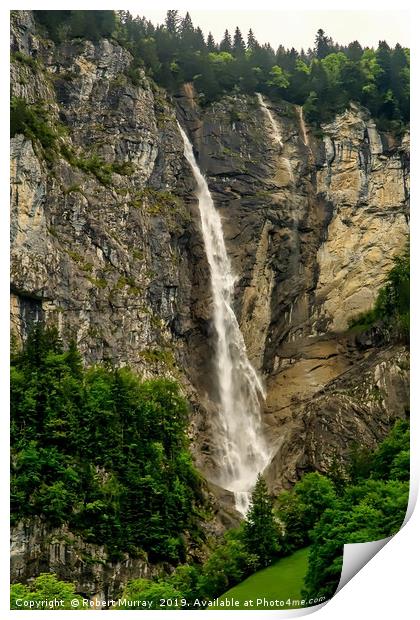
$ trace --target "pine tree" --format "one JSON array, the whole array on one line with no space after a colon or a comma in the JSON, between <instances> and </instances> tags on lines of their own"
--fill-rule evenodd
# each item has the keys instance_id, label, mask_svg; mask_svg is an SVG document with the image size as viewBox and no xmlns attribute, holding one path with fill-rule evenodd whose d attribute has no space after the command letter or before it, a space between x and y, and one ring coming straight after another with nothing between
<instances>
[{"instance_id":1,"label":"pine tree","mask_svg":"<svg viewBox=\"0 0 420 620\"><path fill-rule=\"evenodd\" d=\"M349 59L356 62L360 60L363 54L363 49L359 42L355 40L348 45L347 51L347 55Z\"/></svg>"},{"instance_id":2,"label":"pine tree","mask_svg":"<svg viewBox=\"0 0 420 620\"><path fill-rule=\"evenodd\" d=\"M194 27L189 12L187 12L184 18L181 23L181 36L184 36L185 34L194 32Z\"/></svg>"},{"instance_id":3,"label":"pine tree","mask_svg":"<svg viewBox=\"0 0 420 620\"><path fill-rule=\"evenodd\" d=\"M226 28L224 35L224 36L220 44L220 50L221 52L225 52L232 53L232 42L231 37L228 30Z\"/></svg>"},{"instance_id":4,"label":"pine tree","mask_svg":"<svg viewBox=\"0 0 420 620\"><path fill-rule=\"evenodd\" d=\"M376 55L376 59L378 64L383 71L377 75L377 84L379 92L387 92L390 87L391 81L391 51L389 46L386 41L379 41L378 48Z\"/></svg>"},{"instance_id":5,"label":"pine tree","mask_svg":"<svg viewBox=\"0 0 420 620\"><path fill-rule=\"evenodd\" d=\"M279 540L279 532L274 518L272 502L268 492L267 486L263 476L259 474L257 480L251 499L251 506L247 514L244 530L244 542L248 551L258 557L260 566L268 566L272 561L280 549Z\"/></svg>"},{"instance_id":6,"label":"pine tree","mask_svg":"<svg viewBox=\"0 0 420 620\"><path fill-rule=\"evenodd\" d=\"M322 29L319 29L316 34L315 45L316 56L319 60L325 57L332 51L331 47L332 43L331 38L327 37L325 33Z\"/></svg>"},{"instance_id":7,"label":"pine tree","mask_svg":"<svg viewBox=\"0 0 420 620\"><path fill-rule=\"evenodd\" d=\"M296 66L296 61L299 57L297 50L293 47L291 49L287 51L286 56L284 60L284 64L283 68L287 71L291 72L295 70Z\"/></svg>"},{"instance_id":8,"label":"pine tree","mask_svg":"<svg viewBox=\"0 0 420 620\"><path fill-rule=\"evenodd\" d=\"M76 340L71 340L68 349L66 353L66 363L74 377L81 378L83 373L83 367L82 358L77 348Z\"/></svg>"},{"instance_id":9,"label":"pine tree","mask_svg":"<svg viewBox=\"0 0 420 620\"><path fill-rule=\"evenodd\" d=\"M241 31L240 31L239 27L236 27L234 37L233 48L233 52L236 57L238 57L244 55L246 48L242 35Z\"/></svg>"},{"instance_id":10,"label":"pine tree","mask_svg":"<svg viewBox=\"0 0 420 620\"><path fill-rule=\"evenodd\" d=\"M258 43L256 39L252 30L251 28L248 33L247 42L247 49L251 51L255 49L258 45Z\"/></svg>"},{"instance_id":11,"label":"pine tree","mask_svg":"<svg viewBox=\"0 0 420 620\"><path fill-rule=\"evenodd\" d=\"M23 355L27 364L32 365L36 368L42 367L45 363L45 359L49 352L60 354L63 352L63 345L57 329L56 327L51 327L45 328L39 320L31 328L28 335Z\"/></svg>"},{"instance_id":12,"label":"pine tree","mask_svg":"<svg viewBox=\"0 0 420 620\"><path fill-rule=\"evenodd\" d=\"M304 62L308 60L307 57L305 50L302 47L299 54L299 58Z\"/></svg>"},{"instance_id":13,"label":"pine tree","mask_svg":"<svg viewBox=\"0 0 420 620\"><path fill-rule=\"evenodd\" d=\"M211 52L217 52L217 46L215 42L214 38L211 32L209 32L207 39L207 43L206 43L208 51Z\"/></svg>"},{"instance_id":14,"label":"pine tree","mask_svg":"<svg viewBox=\"0 0 420 620\"><path fill-rule=\"evenodd\" d=\"M404 121L409 120L410 104L410 87L409 66L408 57L406 52L399 43L397 43L392 54L391 63L391 86L397 100Z\"/></svg>"},{"instance_id":15,"label":"pine tree","mask_svg":"<svg viewBox=\"0 0 420 620\"><path fill-rule=\"evenodd\" d=\"M180 47L183 52L192 52L197 50L197 36L195 31L194 26L189 13L187 12L184 18L182 19L179 31L180 43Z\"/></svg>"},{"instance_id":16,"label":"pine tree","mask_svg":"<svg viewBox=\"0 0 420 620\"><path fill-rule=\"evenodd\" d=\"M206 49L206 45L203 32L201 28L197 27L195 30L195 39L196 49L200 51L205 51Z\"/></svg>"},{"instance_id":17,"label":"pine tree","mask_svg":"<svg viewBox=\"0 0 420 620\"><path fill-rule=\"evenodd\" d=\"M176 35L178 32L181 19L178 14L178 10L168 10L165 21L165 26L169 33Z\"/></svg>"}]
</instances>

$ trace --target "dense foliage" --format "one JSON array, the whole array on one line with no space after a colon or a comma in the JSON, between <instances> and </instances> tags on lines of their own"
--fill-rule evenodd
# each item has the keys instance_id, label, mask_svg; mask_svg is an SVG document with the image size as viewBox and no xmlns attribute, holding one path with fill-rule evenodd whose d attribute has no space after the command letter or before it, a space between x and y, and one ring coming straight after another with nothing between
<instances>
[{"instance_id":1,"label":"dense foliage","mask_svg":"<svg viewBox=\"0 0 420 620\"><path fill-rule=\"evenodd\" d=\"M34 12L36 20L47 29L50 38L57 43L68 38L85 38L94 41L96 41L103 37L111 37L117 26L117 18L114 11L100 10L52 10L46 11L38 10Z\"/></svg>"},{"instance_id":2,"label":"dense foliage","mask_svg":"<svg viewBox=\"0 0 420 620\"><path fill-rule=\"evenodd\" d=\"M58 580L54 574L42 573L29 586L19 583L11 585L10 594L10 609L31 610L39 610L46 609L50 610L59 609L82 609L82 598L75 594L75 588L74 584ZM76 607L75 601L77 601L78 606Z\"/></svg>"},{"instance_id":3,"label":"dense foliage","mask_svg":"<svg viewBox=\"0 0 420 620\"><path fill-rule=\"evenodd\" d=\"M242 581L256 571L268 565L280 555L281 528L274 518L272 502L264 479L260 474L252 494L250 507L245 520L239 528L228 531L222 541L217 541L207 560L201 565L179 565L171 576L165 576L153 583L143 579L131 581L123 595L130 600L149 600L153 603L156 598L156 590L169 593L175 592L179 603L182 599L189 604L195 600L208 601L215 598Z\"/></svg>"},{"instance_id":4,"label":"dense foliage","mask_svg":"<svg viewBox=\"0 0 420 620\"><path fill-rule=\"evenodd\" d=\"M176 592L176 600L210 600L223 594L251 574L281 557L289 555L296 550L310 545L309 564L303 597L308 599L320 596L332 597L340 578L344 543L371 541L386 537L398 531L404 519L408 499L409 479L409 430L407 421L399 420L388 436L374 452L355 447L351 453L351 464L346 468L333 465L327 476L314 472L306 474L291 491L281 493L276 500L274 509L263 478L259 476L246 519L238 529L227 531L223 541L217 543L204 565L179 565L171 576L162 577L156 582L160 591ZM125 596L133 600L153 597L156 584L146 580L135 580L126 589Z\"/></svg>"},{"instance_id":5,"label":"dense foliage","mask_svg":"<svg viewBox=\"0 0 420 620\"><path fill-rule=\"evenodd\" d=\"M407 421L399 420L389 435L373 453L359 448L353 450L351 466L338 477L335 468L331 475L323 476L317 473L306 474L292 491L280 494L277 504L277 513L285 528L285 546L289 552L310 543L309 567L305 581L306 587L305 597L323 595L329 598L334 593L341 575L343 544L372 541L389 536L398 531L404 519L407 506L409 486L409 430Z\"/></svg>"},{"instance_id":6,"label":"dense foliage","mask_svg":"<svg viewBox=\"0 0 420 620\"><path fill-rule=\"evenodd\" d=\"M394 265L388 274L384 285L380 290L373 309L365 313L350 321L350 327L360 329L367 329L380 322L396 337L404 339L408 339L409 335L410 319L410 256L409 247L407 246L402 254L394 257Z\"/></svg>"},{"instance_id":7,"label":"dense foliage","mask_svg":"<svg viewBox=\"0 0 420 620\"><path fill-rule=\"evenodd\" d=\"M132 609L136 601L149 601L152 609L161 608L160 599L170 600L167 609L187 607L198 599L204 608L209 601L219 596L264 566L280 557L289 555L296 550L310 545L309 563L303 598L332 597L340 578L343 547L344 543L363 542L380 539L396 532L403 522L407 505L409 485L409 430L407 421L399 420L388 436L375 451L367 451L360 448L353 449L350 466L346 468L331 467L331 472L325 475L314 472L305 475L291 491L281 493L275 502L274 514L265 483L259 478L247 518L239 528L227 531L222 540L214 541L211 553L203 564L179 564L171 575L166 574L153 580L135 579L128 584L121 597L132 603L123 609ZM26 586L16 583L13 587L13 596L32 596ZM266 525L270 533L268 545L267 540ZM73 585L67 584L71 592Z\"/></svg>"},{"instance_id":8,"label":"dense foliage","mask_svg":"<svg viewBox=\"0 0 420 620\"><path fill-rule=\"evenodd\" d=\"M83 369L79 353L73 344L65 351L55 330L38 327L31 333L23 350L12 355L11 374L12 494L13 520L40 515L53 525L68 523L72 530L81 534L86 541L106 544L111 554L117 557L124 551L136 554L146 551L153 561L160 558L176 562L185 558L185 532L193 540L200 536L198 521L201 500L200 479L192 464L186 436L187 408L176 383L164 379L141 382L129 369L100 366Z\"/></svg>"},{"instance_id":9,"label":"dense foliage","mask_svg":"<svg viewBox=\"0 0 420 620\"><path fill-rule=\"evenodd\" d=\"M138 68L143 67L156 82L174 92L185 82L192 82L204 103L215 100L225 93L234 91L249 93L260 91L275 99L279 97L304 106L307 118L314 123L326 121L354 100L365 105L378 120L380 128L398 131L409 121L409 50L398 44L392 49L385 41L380 41L377 49L363 48L357 40L345 46L335 43L321 29L317 32L314 47L306 51L284 48L281 44L275 52L269 44L260 44L250 29L246 43L238 27L233 36L227 31L218 45L210 32L206 40L201 29L194 26L188 13L182 18L176 10L168 10L165 24L156 26L144 18L134 17L126 11L34 11L38 22L56 42L69 38L80 37L95 40L101 36L112 36L133 54L133 61L128 73L134 82L138 81Z\"/></svg>"},{"instance_id":10,"label":"dense foliage","mask_svg":"<svg viewBox=\"0 0 420 620\"><path fill-rule=\"evenodd\" d=\"M243 527L226 532L223 540L217 542L204 564L180 564L170 576L163 576L153 581L141 579L134 580L129 583L123 594L125 598L132 601L141 600L150 600L153 605L156 599L156 591L168 594L167 597L163 594L161 598L175 597L181 605L182 598L189 605L198 598L202 602L202 606L206 607L206 602L217 597L255 572L260 566L259 558L248 550L244 540Z\"/></svg>"}]
</instances>

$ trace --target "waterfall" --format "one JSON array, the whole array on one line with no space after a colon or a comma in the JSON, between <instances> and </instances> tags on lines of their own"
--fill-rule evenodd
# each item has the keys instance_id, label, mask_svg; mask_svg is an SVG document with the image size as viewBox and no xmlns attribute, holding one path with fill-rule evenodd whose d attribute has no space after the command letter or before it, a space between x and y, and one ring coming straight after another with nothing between
<instances>
[{"instance_id":1,"label":"waterfall","mask_svg":"<svg viewBox=\"0 0 420 620\"><path fill-rule=\"evenodd\" d=\"M215 361L218 392L218 418L215 422L214 429L219 450L219 471L217 483L234 493L236 509L245 515L249 505L250 492L255 484L258 473L262 471L268 463L270 455L262 430L260 410L260 400L265 397L264 389L258 376L248 359L244 340L232 307L235 279L227 253L224 241L221 219L216 209L206 181L198 166L194 156L192 145L182 127L178 125L184 142L184 154L192 170L196 185L195 191L198 201L204 245L210 270L213 307L213 318L216 335L216 356Z\"/></svg>"},{"instance_id":2,"label":"waterfall","mask_svg":"<svg viewBox=\"0 0 420 620\"><path fill-rule=\"evenodd\" d=\"M273 141L279 144L280 148L283 148L283 144L281 135L277 124L273 116L267 106L261 94L262 93L256 93L260 106L262 110L269 122L272 128L273 132Z\"/></svg>"},{"instance_id":3,"label":"waterfall","mask_svg":"<svg viewBox=\"0 0 420 620\"><path fill-rule=\"evenodd\" d=\"M281 134L279 129L278 124L275 120L271 112L267 106L261 94L257 92L256 95L261 109L268 120L271 126L272 130L272 138L274 143L278 145L280 149L283 149L283 143ZM294 181L294 177L291 165L290 160L282 156L281 160L288 173L290 181L293 183Z\"/></svg>"},{"instance_id":4,"label":"waterfall","mask_svg":"<svg viewBox=\"0 0 420 620\"><path fill-rule=\"evenodd\" d=\"M296 108L298 116L300 128L301 133L305 146L308 146L308 142L307 133L305 122L303 116L303 110L302 106L296 106Z\"/></svg>"}]
</instances>

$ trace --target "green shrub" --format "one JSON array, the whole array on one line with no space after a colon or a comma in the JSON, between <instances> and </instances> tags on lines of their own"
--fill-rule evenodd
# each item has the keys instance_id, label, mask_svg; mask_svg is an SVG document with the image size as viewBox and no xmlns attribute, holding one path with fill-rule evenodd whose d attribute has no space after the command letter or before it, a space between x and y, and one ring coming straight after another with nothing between
<instances>
[{"instance_id":1,"label":"green shrub","mask_svg":"<svg viewBox=\"0 0 420 620\"><path fill-rule=\"evenodd\" d=\"M112 181L112 174L115 173L121 175L131 175L134 171L133 163L124 161L120 162L116 161L112 163L105 162L100 156L95 153L88 157L83 157L77 156L73 149L67 145L63 144L60 149L62 156L68 161L71 166L76 167L88 174L92 174L102 184L106 186L110 185Z\"/></svg>"},{"instance_id":2,"label":"green shrub","mask_svg":"<svg viewBox=\"0 0 420 620\"><path fill-rule=\"evenodd\" d=\"M37 60L31 56L29 56L21 52L17 51L11 54L11 59L21 63L29 67L33 70L35 70L39 68L39 64Z\"/></svg>"},{"instance_id":3,"label":"green shrub","mask_svg":"<svg viewBox=\"0 0 420 620\"><path fill-rule=\"evenodd\" d=\"M10 591L10 608L13 610L43 610L41 609L56 610L83 609L83 599L79 596L75 594L75 586L71 583L58 580L54 574L42 573L29 585L18 583L12 584ZM75 605L76 600L78 604L77 608Z\"/></svg>"},{"instance_id":4,"label":"green shrub","mask_svg":"<svg viewBox=\"0 0 420 620\"><path fill-rule=\"evenodd\" d=\"M10 116L10 133L12 138L18 134L22 134L33 141L35 147L39 143L46 160L50 163L54 162L58 148L58 140L67 134L65 126L55 120L49 112L40 104L30 104L21 98L13 97L11 101Z\"/></svg>"},{"instance_id":5,"label":"green shrub","mask_svg":"<svg viewBox=\"0 0 420 620\"><path fill-rule=\"evenodd\" d=\"M172 601L168 605L168 609L179 609L181 605L182 594L167 581L162 580L154 581L143 579L138 579L129 582L125 589L121 598L133 603L134 604L120 607L118 609L130 610L138 608L135 603L139 601L145 601L150 605L146 608L154 610L162 609L161 600ZM178 600L179 606L174 603ZM140 609L145 608L140 605Z\"/></svg>"},{"instance_id":6,"label":"green shrub","mask_svg":"<svg viewBox=\"0 0 420 620\"><path fill-rule=\"evenodd\" d=\"M410 258L409 249L408 245L402 254L394 258L394 265L388 274L386 280L385 285L380 289L373 309L354 318L349 321L349 327L355 331L360 331L368 329L380 321L394 334L398 337L404 339L408 339L409 333L410 309Z\"/></svg>"},{"instance_id":7,"label":"green shrub","mask_svg":"<svg viewBox=\"0 0 420 620\"><path fill-rule=\"evenodd\" d=\"M202 597L213 598L221 594L241 581L249 575L256 571L259 565L259 557L248 550L246 544L242 530L228 532L224 541L215 548L203 566L198 581L198 592Z\"/></svg>"}]
</instances>

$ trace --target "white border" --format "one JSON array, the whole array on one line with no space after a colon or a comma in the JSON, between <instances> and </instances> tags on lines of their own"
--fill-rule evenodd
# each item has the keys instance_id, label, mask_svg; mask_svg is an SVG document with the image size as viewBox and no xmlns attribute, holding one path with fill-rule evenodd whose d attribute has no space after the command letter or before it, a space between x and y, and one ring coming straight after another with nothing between
<instances>
[{"instance_id":1,"label":"white border","mask_svg":"<svg viewBox=\"0 0 420 620\"><path fill-rule=\"evenodd\" d=\"M417 591L418 587L420 536L420 512L418 508L402 530L329 602L316 612L321 620L353 620L356 615L365 618L414 618L418 616ZM8 281L9 276L8 227L8 208L9 200L7 171L9 166L8 134L9 130L9 113L8 96L1 98L2 114L2 133L1 170L5 177L1 183L0 236L0 278L4 294L0 308L0 371L3 407L1 440L4 444L1 452L2 464L6 473L1 479L3 483L3 508L1 512L2 534L0 541L3 593L0 608L5 618L16 613L8 609L8 561L9 556L7 499L8 495L8 427L7 423L8 401L8 362L7 358L9 335ZM350 2L324 1L296 0L293 4L276 2L240 0L235 2L212 0L211 7L205 2L196 0L193 5L195 9L234 10L293 10L382 10L390 9L410 10L412 29L411 45L412 53L412 107L417 113L412 122L414 174L412 178L412 230L417 232L418 214L418 182L415 172L419 169L417 140L418 132L418 37L419 11L415 1L375 0L354 0ZM9 82L8 67L9 43L9 9L62 9L55 2L44 2L16 2L0 9L0 42L2 46L1 81L4 91ZM418 270L416 266L420 264L420 246L412 232L412 307L413 326L412 331L412 376L420 377L418 356L416 348L419 341L420 311L417 292L419 283ZM412 450L412 498L416 495L419 477L419 460L418 447L419 429L418 414L415 406L418 400L420 381L413 381L412 390L411 429L415 444ZM67 3L65 7L77 9L96 8L104 9L133 8L130 0L126 5L105 0L101 2ZM207 611L207 616L228 617L233 613L257 617L261 614L282 617L289 616L288 612L238 612ZM148 5L154 8L170 8L170 4L156 0ZM309 610L289 612L295 616L306 615ZM159 611L142 613L153 614L155 618L161 617ZM187 616L193 618L198 612L190 611ZM166 611L162 614L166 619L169 614L178 613ZM135 10L141 11L144 6L140 4ZM43 619L43 612L38 612L37 617ZM62 611L59 616L73 612ZM47 617L58 612L48 612Z\"/></svg>"}]
</instances>

